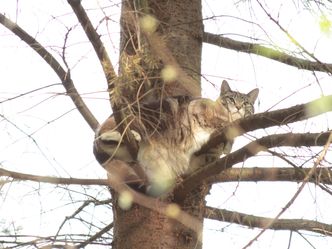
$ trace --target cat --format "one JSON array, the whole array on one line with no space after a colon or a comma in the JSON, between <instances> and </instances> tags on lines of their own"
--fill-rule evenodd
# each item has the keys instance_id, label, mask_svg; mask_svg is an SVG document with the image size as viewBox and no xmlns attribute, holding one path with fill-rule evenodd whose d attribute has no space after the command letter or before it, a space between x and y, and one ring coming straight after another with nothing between
<instances>
[{"instance_id":1,"label":"cat","mask_svg":"<svg viewBox=\"0 0 332 249\"><path fill-rule=\"evenodd\" d=\"M254 113L254 103L257 98L259 90L255 89L246 94L234 91L232 91L227 82L223 80L220 90L220 95L215 101L205 98L193 98L186 96L169 97L157 103L153 103L139 108L137 121L130 128L139 145L137 160L140 166L143 170L149 186L147 191L151 195L158 196L170 192L179 176L187 175L210 162L216 160L223 154L229 153L231 149L233 141L224 141L217 147L211 149L204 154L199 156L193 155L209 140L212 133L233 121L245 117ZM96 136L94 148L97 160L103 158L107 160L122 160L129 163L136 161L130 155L126 148L122 143L121 136L116 130L114 119L111 116L98 131ZM128 171L126 173L130 175L135 173Z\"/></svg>"},{"instance_id":2,"label":"cat","mask_svg":"<svg viewBox=\"0 0 332 249\"><path fill-rule=\"evenodd\" d=\"M254 114L254 103L258 97L259 89L255 89L251 91L247 94L239 93L241 92L232 91L225 79L222 83L220 91L220 97L215 101L222 101L218 103L220 103L224 108L225 106L228 113L228 121L226 124L234 121L240 118L243 118L248 116ZM192 155L190 163L191 167L190 168L195 170L200 167L213 162L218 159L221 155L230 153L233 145L234 139L228 139L230 140L224 141L217 146L213 148L211 148L203 154L199 156Z\"/></svg>"},{"instance_id":3,"label":"cat","mask_svg":"<svg viewBox=\"0 0 332 249\"><path fill-rule=\"evenodd\" d=\"M200 150L203 145L208 142L212 133L233 121L245 117L254 113L254 103L258 96L259 90L255 89L246 94L234 91L232 91L227 82L223 80L220 91L220 96L214 101L206 98L186 99L170 98L166 99L166 106L161 110L167 114L160 120L159 128L151 136L143 137L139 145L139 149L137 159L147 176L149 184L149 194L158 196L168 192L171 190L179 176L190 174L198 168L207 163L220 157L220 155L229 152L232 145L232 141L225 141L219 146L210 150L205 154L197 157L193 154Z\"/></svg>"}]
</instances>

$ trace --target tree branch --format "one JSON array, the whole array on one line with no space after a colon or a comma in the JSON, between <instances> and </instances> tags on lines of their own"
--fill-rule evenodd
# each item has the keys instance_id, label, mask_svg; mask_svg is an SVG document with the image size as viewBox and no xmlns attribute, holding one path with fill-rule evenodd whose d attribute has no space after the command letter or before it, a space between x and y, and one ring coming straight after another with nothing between
<instances>
[{"instance_id":1,"label":"tree branch","mask_svg":"<svg viewBox=\"0 0 332 249\"><path fill-rule=\"evenodd\" d=\"M107 52L100 38L100 35L97 33L90 20L81 4L81 1L75 0L68 0L68 2L72 8L85 33L92 45L99 60L105 75L108 85L110 95L114 88L114 84L113 82L117 76Z\"/></svg>"},{"instance_id":2,"label":"tree branch","mask_svg":"<svg viewBox=\"0 0 332 249\"><path fill-rule=\"evenodd\" d=\"M241 225L247 226L251 228L260 228L264 229L266 226L266 224L269 224L274 220L271 218L262 217L258 216L250 215L243 213L210 207L206 207L204 216L208 219L212 219L224 222L235 223ZM269 225L269 229L278 230L289 230L293 231L304 230L321 234L329 236L332 236L332 225L327 224L315 221L303 219L279 219L274 221L270 227Z\"/></svg>"},{"instance_id":3,"label":"tree branch","mask_svg":"<svg viewBox=\"0 0 332 249\"><path fill-rule=\"evenodd\" d=\"M187 193L188 193L208 178L221 173L224 170L230 168L235 164L244 161L262 151L266 151L268 148L286 146L298 147L303 146L324 146L329 136L331 131L327 131L329 132L319 133L293 134L294 133L278 134L272 135L260 138L235 151L225 156L213 163L195 172L187 178L178 186L174 192L176 202L177 201L181 201Z\"/></svg>"},{"instance_id":4,"label":"tree branch","mask_svg":"<svg viewBox=\"0 0 332 249\"><path fill-rule=\"evenodd\" d=\"M298 197L303 190L305 186L309 181L309 180L313 175L315 170L321 163L321 162L325 157L332 140L332 133L330 132L323 149L319 154L317 158L314 162L308 174L300 185L299 187L293 196L286 204L278 213L274 218L264 225L264 229L263 229L252 239L242 248L249 248L254 242L258 240L260 236L276 222L281 216L294 202Z\"/></svg>"},{"instance_id":5,"label":"tree branch","mask_svg":"<svg viewBox=\"0 0 332 249\"><path fill-rule=\"evenodd\" d=\"M228 49L236 50L236 51L255 54L261 56L292 66L305 70L327 72L332 72L332 64L316 62L303 59L283 53L274 49L257 44L245 42L237 41L229 38L223 37L220 35L204 32L203 37L203 42L207 43Z\"/></svg>"},{"instance_id":6,"label":"tree branch","mask_svg":"<svg viewBox=\"0 0 332 249\"><path fill-rule=\"evenodd\" d=\"M16 180L25 180L37 182L42 183L40 182L53 184L74 185L97 185L108 186L108 184L107 180L101 179L90 179L68 178L61 178L57 177L41 176L21 173L13 171L9 171L2 168L0 168L0 176L5 176L10 177Z\"/></svg>"},{"instance_id":7,"label":"tree branch","mask_svg":"<svg viewBox=\"0 0 332 249\"><path fill-rule=\"evenodd\" d=\"M20 27L2 14L0 12L0 23L12 32L21 39L33 49L36 53L40 55L53 70L57 75L60 79L63 85L66 90L68 96L70 97L80 113L92 129L95 130L99 127L99 123L86 105L75 87L71 78L70 73L65 71L57 60L36 40Z\"/></svg>"},{"instance_id":8,"label":"tree branch","mask_svg":"<svg viewBox=\"0 0 332 249\"><path fill-rule=\"evenodd\" d=\"M111 229L113 228L113 222L111 223L110 224L106 226L98 232L96 233L88 239L83 242L78 244L77 247L78 248L83 248L87 246L87 245L91 245L93 241L94 241L100 238Z\"/></svg>"},{"instance_id":9,"label":"tree branch","mask_svg":"<svg viewBox=\"0 0 332 249\"><path fill-rule=\"evenodd\" d=\"M133 158L137 158L138 145L131 132L126 132L130 129L127 129L128 125L130 121L123 118L124 116L121 110L122 104L115 103L114 99L112 99L112 95L114 91L115 87L115 80L117 76L107 52L100 38L100 35L97 33L90 20L81 4L81 1L75 0L68 0L68 2L72 8L86 35L94 48L95 52L98 57L108 84L108 90L110 98L110 102L115 120L118 125L118 129L121 134L126 134L123 136L126 146L128 147L129 151Z\"/></svg>"},{"instance_id":10,"label":"tree branch","mask_svg":"<svg viewBox=\"0 0 332 249\"><path fill-rule=\"evenodd\" d=\"M306 168L264 168L257 167L253 168L230 168L223 171L219 174L210 177L206 180L210 184L225 182L238 182L278 181L301 182L310 170ZM32 181L41 183L71 185L90 185L107 186L109 185L106 179L93 179L71 178L67 178L43 176L21 173L0 168L0 176L4 176L9 177L15 180ZM317 168L309 182L327 184L332 184L331 170L326 168Z\"/></svg>"},{"instance_id":11,"label":"tree branch","mask_svg":"<svg viewBox=\"0 0 332 249\"><path fill-rule=\"evenodd\" d=\"M287 108L269 112L255 114L243 119L240 119L226 126L219 131L215 132L215 134L212 134L211 138L208 143L204 145L200 151L196 153L197 155L202 154L214 147L220 144L220 141L225 141L228 139L232 139L245 133L253 130L266 128L274 126L279 126L304 120L317 116L324 113L332 111L332 94L307 103Z\"/></svg>"},{"instance_id":12,"label":"tree branch","mask_svg":"<svg viewBox=\"0 0 332 249\"><path fill-rule=\"evenodd\" d=\"M210 184L228 182L237 182L235 181L244 182L252 182L271 181L275 182L276 181L299 182L303 181L308 174L311 169L309 168L297 168L269 167L267 168L255 167L253 168L230 168L208 178L207 181ZM332 185L332 170L328 168L316 168L312 176L309 180L309 182L320 184L325 184Z\"/></svg>"}]
</instances>

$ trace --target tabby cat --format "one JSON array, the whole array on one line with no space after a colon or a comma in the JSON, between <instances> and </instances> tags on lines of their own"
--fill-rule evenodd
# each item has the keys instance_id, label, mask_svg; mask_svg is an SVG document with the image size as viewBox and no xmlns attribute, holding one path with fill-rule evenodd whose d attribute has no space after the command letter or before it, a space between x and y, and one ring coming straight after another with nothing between
<instances>
[{"instance_id":1,"label":"tabby cat","mask_svg":"<svg viewBox=\"0 0 332 249\"><path fill-rule=\"evenodd\" d=\"M151 136L147 138L143 138L139 146L138 161L147 176L150 185L149 192L153 195L160 195L172 189L178 176L189 174L202 165L206 163L204 159L218 159L222 153L230 152L232 141L225 141L219 148L213 149L205 155L195 158L194 153L200 150L203 145L209 140L212 133L233 121L254 113L254 103L257 98L259 90L255 89L246 94L232 91L227 82L223 80L219 98L215 101L203 98L192 99L182 102L175 98L168 99L168 102L171 115L165 118L165 122L167 122L166 129L160 129Z\"/></svg>"},{"instance_id":2,"label":"tabby cat","mask_svg":"<svg viewBox=\"0 0 332 249\"><path fill-rule=\"evenodd\" d=\"M259 90L255 89L246 94L234 91L232 91L227 82L223 80L219 98L214 101L205 98L175 97L166 98L162 103L158 112L152 109L149 117L144 117L139 120L142 121L132 125L131 130L139 143L139 149L137 159L145 174L148 180L149 186L148 190L149 194L158 196L171 190L179 176L189 174L198 168L220 157L221 154L228 153L231 149L232 141L225 141L219 146L198 157L194 155L209 140L212 133L233 121L254 113L254 103L257 98ZM121 137L116 130L114 119L110 118L101 128L96 136L94 149L97 160L102 155L129 162L135 160L129 155L121 141ZM108 145L112 141L113 146ZM152 112L154 116L151 118Z\"/></svg>"}]
</instances>

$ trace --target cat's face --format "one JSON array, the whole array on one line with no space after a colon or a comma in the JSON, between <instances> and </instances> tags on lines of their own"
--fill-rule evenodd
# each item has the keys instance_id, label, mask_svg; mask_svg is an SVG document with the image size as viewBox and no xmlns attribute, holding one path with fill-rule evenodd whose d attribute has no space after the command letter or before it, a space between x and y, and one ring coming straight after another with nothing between
<instances>
[{"instance_id":1,"label":"cat's face","mask_svg":"<svg viewBox=\"0 0 332 249\"><path fill-rule=\"evenodd\" d=\"M222 104L228 111L230 115L230 117L233 121L240 118L246 117L253 114L254 112L254 103L257 98L259 91L257 88L251 91L247 94L239 93L241 92L232 91L227 82L223 81L221 88L220 99Z\"/></svg>"}]
</instances>

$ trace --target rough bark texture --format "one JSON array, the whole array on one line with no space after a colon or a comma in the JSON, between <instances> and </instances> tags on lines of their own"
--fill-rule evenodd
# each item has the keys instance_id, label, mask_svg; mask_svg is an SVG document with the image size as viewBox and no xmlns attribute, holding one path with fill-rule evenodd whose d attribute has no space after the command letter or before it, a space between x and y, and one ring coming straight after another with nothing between
<instances>
[{"instance_id":1,"label":"rough bark texture","mask_svg":"<svg viewBox=\"0 0 332 249\"><path fill-rule=\"evenodd\" d=\"M113 199L114 225L114 241L113 247L119 249L144 248L178 248L177 243L176 232L173 228L175 222L162 215L147 208L134 204L130 210L122 210L117 203L118 193L114 192L112 193Z\"/></svg>"},{"instance_id":2,"label":"rough bark texture","mask_svg":"<svg viewBox=\"0 0 332 249\"><path fill-rule=\"evenodd\" d=\"M188 0L181 1L155 0L137 1L129 0L123 2L121 15L120 62L120 80L122 80L122 89L118 92L128 100L141 100L148 101L152 98L155 100L168 95L171 96L183 94L188 95L200 95L200 84L201 58L203 27L201 9L201 0L192 1ZM182 76L170 82L163 82L161 78L161 70L169 64L181 70L177 73ZM141 26L140 21L146 14L157 18L157 30L152 34L147 34ZM198 91L187 91L184 86L185 82L191 89L198 89Z\"/></svg>"},{"instance_id":3,"label":"rough bark texture","mask_svg":"<svg viewBox=\"0 0 332 249\"><path fill-rule=\"evenodd\" d=\"M161 24L160 27L160 33L165 37L167 45L170 51L187 75L191 76L197 83L200 82L201 56L202 42L203 30L202 17L201 13L202 9L200 0L179 0L175 1L163 0L153 0L150 5L153 14L157 17Z\"/></svg>"},{"instance_id":4,"label":"rough bark texture","mask_svg":"<svg viewBox=\"0 0 332 249\"><path fill-rule=\"evenodd\" d=\"M144 93L157 86L164 83L160 77L160 71L165 65L165 59L160 57L171 55L187 76L192 79L193 87L200 87L200 70L203 27L200 0L160 0L138 1L130 0L123 2L121 17L121 38L120 47L121 51L120 62L120 78L122 85L118 95L128 103L133 103L138 100L148 101L149 97L143 97ZM159 213L135 204L128 210L122 210L118 204L118 193L113 191L114 233L114 241L113 248L121 249L138 248L177 248L181 249L202 248L201 235L186 227L175 220ZM181 208L199 220L203 224L205 197L209 190L209 186L199 186L189 193L179 204ZM156 51L156 46L151 46L151 41L144 35L137 22L142 15L147 13L152 15L160 22L155 33L160 41L165 45L167 53ZM154 99L166 95L161 91L168 90L167 95L176 95L183 94L181 87L181 82L173 82L170 89L166 87L159 87L153 94ZM128 79L132 80L132 84L128 83ZM168 202L173 202L170 197Z\"/></svg>"},{"instance_id":5,"label":"rough bark texture","mask_svg":"<svg viewBox=\"0 0 332 249\"><path fill-rule=\"evenodd\" d=\"M179 249L198 249L202 248L202 234L198 234L191 229L183 225L177 221L157 212L139 205L135 204L128 210L121 209L118 204L118 194L112 190L114 219L114 235L113 248L121 249L142 248L148 249L152 248ZM205 209L205 197L209 190L209 187L201 186L200 187L191 192L180 204L181 209L193 216L203 224Z\"/></svg>"}]
</instances>

